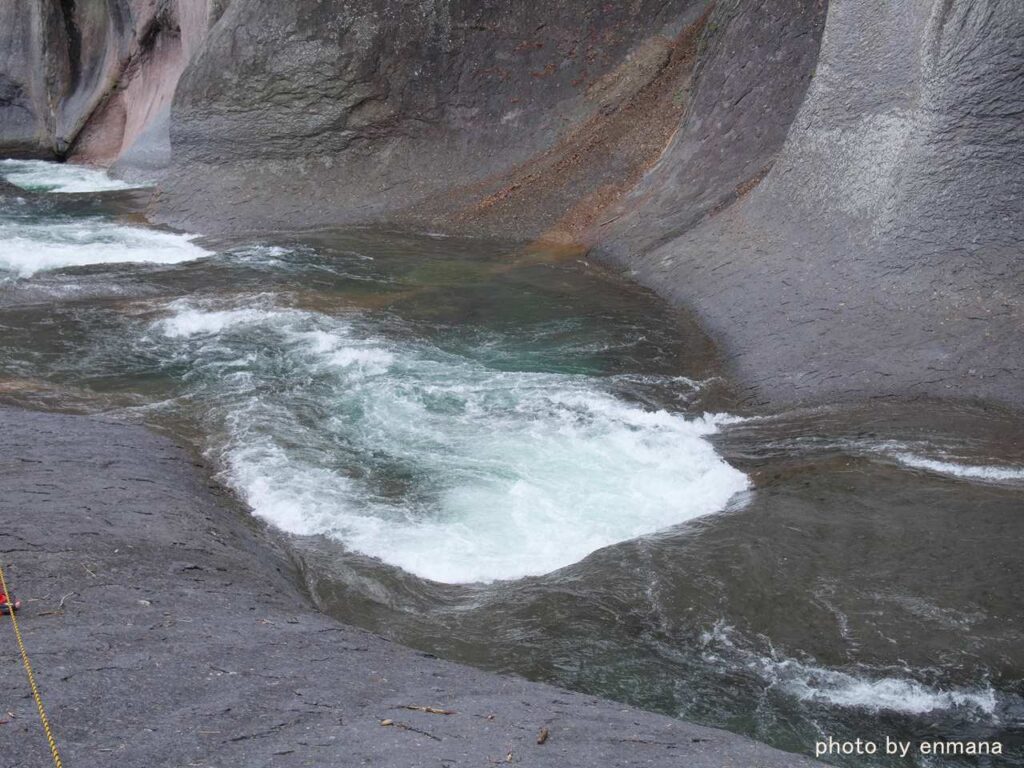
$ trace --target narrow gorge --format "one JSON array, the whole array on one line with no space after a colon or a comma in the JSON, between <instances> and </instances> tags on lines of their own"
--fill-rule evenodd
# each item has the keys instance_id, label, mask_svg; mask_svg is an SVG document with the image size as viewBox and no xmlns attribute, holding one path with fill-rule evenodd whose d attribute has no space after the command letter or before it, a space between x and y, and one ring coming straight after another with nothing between
<instances>
[{"instance_id":1,"label":"narrow gorge","mask_svg":"<svg viewBox=\"0 0 1024 768\"><path fill-rule=\"evenodd\" d=\"M66 765L617 765L852 766L1024 766L1023 600L1024 407L1024 6L1015 0L655 0L494 3L447 0L9 0L0 12L0 553ZM0 726L3 765L50 765L13 641L0 625L8 717ZM915 746L907 756L821 751L825 740L894 739ZM931 742L999 744L998 759L919 752Z\"/></svg>"}]
</instances>

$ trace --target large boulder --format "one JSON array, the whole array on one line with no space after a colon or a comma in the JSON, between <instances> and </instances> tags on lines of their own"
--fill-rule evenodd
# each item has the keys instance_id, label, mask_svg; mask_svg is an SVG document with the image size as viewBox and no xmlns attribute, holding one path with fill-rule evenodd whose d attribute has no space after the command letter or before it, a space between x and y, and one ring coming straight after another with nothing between
<instances>
[{"instance_id":1,"label":"large boulder","mask_svg":"<svg viewBox=\"0 0 1024 768\"><path fill-rule=\"evenodd\" d=\"M627 200L626 225L603 239L603 252L629 268L637 278L675 300L695 308L723 347L738 379L750 385L753 399L786 402L845 399L866 394L983 398L1020 406L1024 401L1024 347L1019 343L1024 327L1024 120L1024 5L1014 0L933 0L891 4L868 0L832 0L814 78L782 151L761 182L756 171L725 206L695 205L691 185L703 186L690 138L676 142L647 181L651 198ZM730 148L721 162L733 162Z\"/></svg>"},{"instance_id":2,"label":"large boulder","mask_svg":"<svg viewBox=\"0 0 1024 768\"><path fill-rule=\"evenodd\" d=\"M656 1L553 0L544 4L440 0L436 2L325 0L235 0L183 76L172 110L172 173L162 192L161 217L204 230L301 227L387 218L479 232L529 234L541 231L577 201L606 185L640 173L642 162L655 159L677 123L686 79L710 2L698 0L669 4ZM621 116L630 105L640 112L630 131ZM605 130L601 121L619 122Z\"/></svg>"}]
</instances>

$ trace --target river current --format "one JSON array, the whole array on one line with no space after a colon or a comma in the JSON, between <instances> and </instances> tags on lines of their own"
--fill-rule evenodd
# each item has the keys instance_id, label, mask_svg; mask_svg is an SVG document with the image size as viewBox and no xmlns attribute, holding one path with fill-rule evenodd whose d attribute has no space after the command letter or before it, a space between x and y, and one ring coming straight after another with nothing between
<instances>
[{"instance_id":1,"label":"river current","mask_svg":"<svg viewBox=\"0 0 1024 768\"><path fill-rule=\"evenodd\" d=\"M988 407L943 404L834 406L778 412L751 407L724 379L714 349L691 319L575 250L366 228L219 241L150 227L142 215L149 195L88 168L3 160L0 174L23 190L0 196L0 400L28 407L94 413L146 423L188 444L253 514L285 533L314 599L333 615L438 655L561 685L746 734L804 754L821 738L1001 740L1007 753L992 765L1024 765L1019 751L1024 730L1024 427L1019 416ZM885 757L832 758L848 765L885 764ZM958 765L957 758L917 756L918 765Z\"/></svg>"}]
</instances>

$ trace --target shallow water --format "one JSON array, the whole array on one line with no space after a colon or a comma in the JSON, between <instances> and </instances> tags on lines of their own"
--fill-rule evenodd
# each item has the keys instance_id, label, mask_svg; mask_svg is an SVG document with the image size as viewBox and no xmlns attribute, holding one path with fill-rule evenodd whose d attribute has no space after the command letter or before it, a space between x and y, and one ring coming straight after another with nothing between
<instances>
[{"instance_id":1,"label":"shallow water","mask_svg":"<svg viewBox=\"0 0 1024 768\"><path fill-rule=\"evenodd\" d=\"M574 252L371 230L324 232L258 242L207 240L141 227L139 192L85 193L78 169L69 195L68 168L33 166L35 193L3 200L0 212L0 398L36 407L104 412L147 422L194 443L257 514L290 533L312 592L326 610L420 648L490 668L511 671L756 736L783 748L806 753L820 737L1000 739L1017 749L1024 724L1024 664L1021 535L1024 530L1024 429L1015 415L970 407L887 405L764 413L741 407L722 382L710 344L688 318ZM992 764L1023 765L1019 754Z\"/></svg>"}]
</instances>

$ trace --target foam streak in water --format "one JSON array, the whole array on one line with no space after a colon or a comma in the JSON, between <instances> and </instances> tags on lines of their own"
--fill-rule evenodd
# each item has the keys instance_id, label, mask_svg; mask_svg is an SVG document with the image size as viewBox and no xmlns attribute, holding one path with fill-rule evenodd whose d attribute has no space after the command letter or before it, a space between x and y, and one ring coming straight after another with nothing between
<instances>
[{"instance_id":1,"label":"foam streak in water","mask_svg":"<svg viewBox=\"0 0 1024 768\"><path fill-rule=\"evenodd\" d=\"M0 222L0 269L28 277L40 271L69 267L117 263L151 263L168 264L188 261L210 255L207 251L195 244L191 236L137 227L124 226L99 218L92 218L66 222L35 224L17 220Z\"/></svg>"},{"instance_id":2,"label":"foam streak in water","mask_svg":"<svg viewBox=\"0 0 1024 768\"><path fill-rule=\"evenodd\" d=\"M800 700L846 709L857 709L874 713L884 711L906 715L919 715L953 710L984 718L996 717L999 704L995 690L991 687L968 689L959 688L939 689L906 677L894 677L870 672L856 673L824 667L787 658L772 658L761 655L732 641L734 630L720 621L713 629L705 633L702 639L707 655L716 660L724 656L739 661L758 675L769 687Z\"/></svg>"},{"instance_id":3,"label":"foam streak in water","mask_svg":"<svg viewBox=\"0 0 1024 768\"><path fill-rule=\"evenodd\" d=\"M990 688L978 690L938 690L912 680L889 677L873 678L860 677L845 672L807 665L791 660L770 663L772 677L780 688L802 700L811 700L839 707L860 709L873 712L887 711L913 715L919 715L940 710L965 709L987 716L994 715L997 703L995 692Z\"/></svg>"},{"instance_id":4,"label":"foam streak in water","mask_svg":"<svg viewBox=\"0 0 1024 768\"><path fill-rule=\"evenodd\" d=\"M1024 468L990 465L974 465L949 461L933 459L907 452L898 452L893 454L896 459L906 466L961 478L996 482L1007 481L1024 481Z\"/></svg>"},{"instance_id":5,"label":"foam streak in water","mask_svg":"<svg viewBox=\"0 0 1024 768\"><path fill-rule=\"evenodd\" d=\"M82 193L130 189L141 185L133 185L111 177L103 170L80 165L66 164L36 160L10 160L0 161L0 175L12 184L27 190L41 192Z\"/></svg>"}]
</instances>

